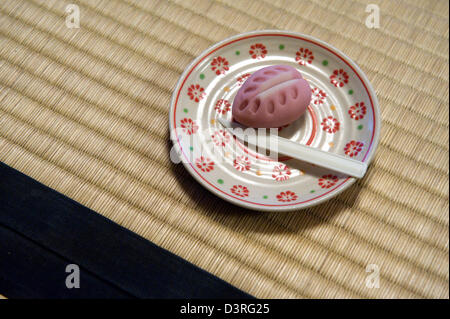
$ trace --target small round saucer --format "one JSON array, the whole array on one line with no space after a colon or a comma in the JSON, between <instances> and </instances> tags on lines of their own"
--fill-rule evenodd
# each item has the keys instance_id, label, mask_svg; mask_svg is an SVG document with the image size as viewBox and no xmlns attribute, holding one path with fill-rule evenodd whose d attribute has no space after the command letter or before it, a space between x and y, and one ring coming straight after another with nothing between
<instances>
[{"instance_id":1,"label":"small round saucer","mask_svg":"<svg viewBox=\"0 0 450 319\"><path fill-rule=\"evenodd\" d=\"M228 201L246 208L267 211L297 210L317 204L334 197L355 182L354 178L283 156L276 161L246 147L227 132L216 119L220 117L231 119L231 107L234 96L247 77L257 70L270 65L284 64L296 67L312 87L312 99L305 116L285 127L279 128L279 135L306 145L369 163L377 147L381 123L379 107L375 92L364 73L352 60L331 45L307 35L284 31L267 30L241 34L227 39L209 48L193 61L181 76L173 94L169 115L169 125L174 146L186 168L196 180L213 193Z\"/></svg>"}]
</instances>

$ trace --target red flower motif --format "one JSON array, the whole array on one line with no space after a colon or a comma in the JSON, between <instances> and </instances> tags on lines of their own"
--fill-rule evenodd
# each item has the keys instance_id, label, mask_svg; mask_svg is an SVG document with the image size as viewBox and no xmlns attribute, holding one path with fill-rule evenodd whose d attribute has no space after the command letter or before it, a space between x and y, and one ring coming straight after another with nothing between
<instances>
[{"instance_id":1,"label":"red flower motif","mask_svg":"<svg viewBox=\"0 0 450 319\"><path fill-rule=\"evenodd\" d=\"M326 93L318 88L313 88L312 91L312 102L317 105L319 105L323 104L326 97L327 96Z\"/></svg>"},{"instance_id":2,"label":"red flower motif","mask_svg":"<svg viewBox=\"0 0 450 319\"><path fill-rule=\"evenodd\" d=\"M250 73L246 73L242 75L237 78L238 85L241 86L245 81L248 77L250 77L251 74Z\"/></svg>"},{"instance_id":3,"label":"red flower motif","mask_svg":"<svg viewBox=\"0 0 450 319\"><path fill-rule=\"evenodd\" d=\"M224 58L220 56L214 58L211 63L211 68L214 72L215 70L216 75L225 74L229 69L229 62Z\"/></svg>"},{"instance_id":4,"label":"red flower motif","mask_svg":"<svg viewBox=\"0 0 450 319\"><path fill-rule=\"evenodd\" d=\"M327 116L329 117L324 118L321 124L323 126L323 130L329 133L334 133L338 131L340 127L340 124L337 119L331 116Z\"/></svg>"},{"instance_id":5,"label":"red flower motif","mask_svg":"<svg viewBox=\"0 0 450 319\"><path fill-rule=\"evenodd\" d=\"M231 109L231 105L228 101L223 99L220 99L216 102L215 109L219 114L226 114Z\"/></svg>"},{"instance_id":6,"label":"red flower motif","mask_svg":"<svg viewBox=\"0 0 450 319\"><path fill-rule=\"evenodd\" d=\"M282 192L276 196L277 200L281 202L290 202L295 200L299 198L298 197L294 192L290 191L285 191L287 192Z\"/></svg>"},{"instance_id":7,"label":"red flower motif","mask_svg":"<svg viewBox=\"0 0 450 319\"><path fill-rule=\"evenodd\" d=\"M192 84L188 89L188 96L191 98L189 99L196 101L194 102L199 102L205 95L204 88L203 88L198 84Z\"/></svg>"},{"instance_id":8,"label":"red flower motif","mask_svg":"<svg viewBox=\"0 0 450 319\"><path fill-rule=\"evenodd\" d=\"M355 120L359 120L364 118L367 109L363 101L359 103L354 104L356 105L351 106L348 112L351 118Z\"/></svg>"},{"instance_id":9,"label":"red flower motif","mask_svg":"<svg viewBox=\"0 0 450 319\"><path fill-rule=\"evenodd\" d=\"M343 85L348 83L349 76L348 75L343 69L338 69L340 70L334 70L333 74L330 77L331 83L336 87L341 87L345 86Z\"/></svg>"},{"instance_id":10,"label":"red flower motif","mask_svg":"<svg viewBox=\"0 0 450 319\"><path fill-rule=\"evenodd\" d=\"M346 144L346 145L344 149L346 155L353 157L357 155L362 149L364 145L363 143L358 141L353 140Z\"/></svg>"},{"instance_id":11,"label":"red flower motif","mask_svg":"<svg viewBox=\"0 0 450 319\"><path fill-rule=\"evenodd\" d=\"M308 49L304 48L300 48L296 53L296 57L295 59L298 63L298 64L302 66L307 64L305 63L307 63L311 64L314 59L313 52Z\"/></svg>"},{"instance_id":12,"label":"red flower motif","mask_svg":"<svg viewBox=\"0 0 450 319\"><path fill-rule=\"evenodd\" d=\"M251 163L248 157L244 156L238 156L234 161L234 167L239 171L245 171L250 170L250 167Z\"/></svg>"},{"instance_id":13,"label":"red flower motif","mask_svg":"<svg viewBox=\"0 0 450 319\"><path fill-rule=\"evenodd\" d=\"M209 172L213 170L214 168L214 162L209 159L209 158L202 156L201 157L196 159L196 166L201 170L204 172Z\"/></svg>"},{"instance_id":14,"label":"red flower motif","mask_svg":"<svg viewBox=\"0 0 450 319\"><path fill-rule=\"evenodd\" d=\"M328 174L330 175L323 175L320 179L319 177L318 184L323 188L329 188L335 185L338 181L338 177L334 175Z\"/></svg>"},{"instance_id":15,"label":"red flower motif","mask_svg":"<svg viewBox=\"0 0 450 319\"><path fill-rule=\"evenodd\" d=\"M218 130L220 131L216 131L212 136L212 139L214 143L218 146L222 146L223 147L229 142L231 138L227 131L223 130Z\"/></svg>"},{"instance_id":16,"label":"red flower motif","mask_svg":"<svg viewBox=\"0 0 450 319\"><path fill-rule=\"evenodd\" d=\"M240 185L235 185L231 188L231 192L236 195L242 197L248 197L249 195L249 191L247 187Z\"/></svg>"},{"instance_id":17,"label":"red flower motif","mask_svg":"<svg viewBox=\"0 0 450 319\"><path fill-rule=\"evenodd\" d=\"M191 135L197 132L198 128L199 128L197 124L196 126L195 120L194 122L191 118L185 118L180 121L181 125L180 126L182 127L183 131L189 135Z\"/></svg>"},{"instance_id":18,"label":"red flower motif","mask_svg":"<svg viewBox=\"0 0 450 319\"><path fill-rule=\"evenodd\" d=\"M258 59L260 58L262 59L266 57L267 51L266 47L262 44L260 43L256 43L258 44L251 45L250 48L249 52L250 56L254 59Z\"/></svg>"},{"instance_id":19,"label":"red flower motif","mask_svg":"<svg viewBox=\"0 0 450 319\"><path fill-rule=\"evenodd\" d=\"M284 165L285 164L281 164L279 165L274 167L272 177L277 181L284 181L290 178L291 172L288 166Z\"/></svg>"}]
</instances>

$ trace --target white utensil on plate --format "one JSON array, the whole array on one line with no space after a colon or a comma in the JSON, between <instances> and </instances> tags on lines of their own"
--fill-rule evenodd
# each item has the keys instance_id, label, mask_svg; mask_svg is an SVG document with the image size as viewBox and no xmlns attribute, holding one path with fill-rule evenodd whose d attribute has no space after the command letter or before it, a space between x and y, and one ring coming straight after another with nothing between
<instances>
[{"instance_id":1,"label":"white utensil on plate","mask_svg":"<svg viewBox=\"0 0 450 319\"><path fill-rule=\"evenodd\" d=\"M246 141L249 145L262 147L274 152L279 153L313 164L358 178L363 178L367 169L367 164L361 161L355 160L336 154L323 151L315 148L300 144L273 134L250 134L246 135L247 128L235 122L231 122L222 118L218 118L218 121L232 134L242 141Z\"/></svg>"}]
</instances>

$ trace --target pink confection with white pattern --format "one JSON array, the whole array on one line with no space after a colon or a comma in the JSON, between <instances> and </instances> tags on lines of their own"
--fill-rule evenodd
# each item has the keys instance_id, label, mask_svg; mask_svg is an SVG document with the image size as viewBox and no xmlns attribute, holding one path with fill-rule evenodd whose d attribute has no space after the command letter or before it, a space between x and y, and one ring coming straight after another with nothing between
<instances>
[{"instance_id":1,"label":"pink confection with white pattern","mask_svg":"<svg viewBox=\"0 0 450 319\"><path fill-rule=\"evenodd\" d=\"M236 121L247 126L257 128L270 128L281 127L291 123L300 118L305 112L311 100L311 89L308 83L296 69L287 65L274 65L257 71L248 78L239 90L233 102L232 110L233 118Z\"/></svg>"}]
</instances>

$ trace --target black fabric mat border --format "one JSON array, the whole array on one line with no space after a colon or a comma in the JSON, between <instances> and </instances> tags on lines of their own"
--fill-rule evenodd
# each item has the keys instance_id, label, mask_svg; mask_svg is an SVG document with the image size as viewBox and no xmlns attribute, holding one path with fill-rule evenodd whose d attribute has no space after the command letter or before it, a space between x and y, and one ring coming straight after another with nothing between
<instances>
[{"instance_id":1,"label":"black fabric mat border","mask_svg":"<svg viewBox=\"0 0 450 319\"><path fill-rule=\"evenodd\" d=\"M147 240L67 197L0 162L0 293L9 298L200 298L254 298L226 282ZM80 288L68 289L64 283L69 274L65 272L67 264L77 264L80 268Z\"/></svg>"}]
</instances>

